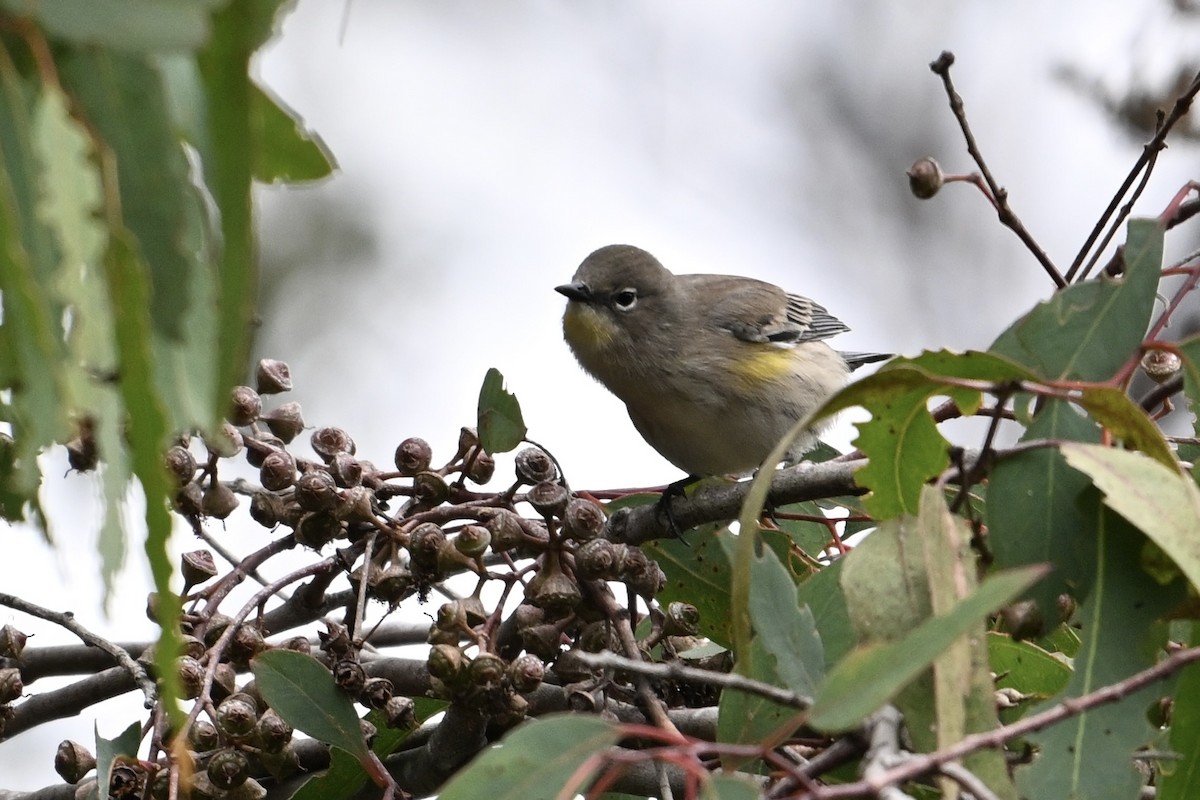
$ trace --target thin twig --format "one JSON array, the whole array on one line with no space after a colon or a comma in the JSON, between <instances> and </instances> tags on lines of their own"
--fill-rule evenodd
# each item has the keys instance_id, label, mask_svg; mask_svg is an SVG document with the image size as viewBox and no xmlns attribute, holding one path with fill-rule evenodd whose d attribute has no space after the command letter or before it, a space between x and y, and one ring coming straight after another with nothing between
<instances>
[{"instance_id":1,"label":"thin twig","mask_svg":"<svg viewBox=\"0 0 1200 800\"><path fill-rule=\"evenodd\" d=\"M144 706L148 709L153 707L157 698L157 688L154 680L150 678L145 669L124 649L92 632L76 621L73 612L55 612L8 594L0 593L0 604L59 625L76 635L85 643L97 647L112 656L117 663L131 675L145 697Z\"/></svg>"},{"instance_id":2,"label":"thin twig","mask_svg":"<svg viewBox=\"0 0 1200 800\"><path fill-rule=\"evenodd\" d=\"M811 707L813 699L778 687L733 673L716 672L687 666L676 661L661 663L652 663L630 659L610 652L589 653L580 651L576 654L587 665L604 669L616 669L668 681L685 681L733 689L765 698L782 705L802 710Z\"/></svg>"},{"instance_id":3,"label":"thin twig","mask_svg":"<svg viewBox=\"0 0 1200 800\"><path fill-rule=\"evenodd\" d=\"M939 772L957 783L973 796L974 800L999 800L998 796L976 775L957 762L951 762L942 765Z\"/></svg>"},{"instance_id":4,"label":"thin twig","mask_svg":"<svg viewBox=\"0 0 1200 800\"><path fill-rule=\"evenodd\" d=\"M952 52L944 51L929 65L933 72L941 77L952 111L959 124L965 139L968 152L976 163L993 197L1001 223L1012 230L1039 262L1058 288L1065 288L1067 282L1045 252L1028 231L1012 209L1008 202L1007 190L998 185L985 162L967 120L963 100L954 87L949 71L955 58Z\"/></svg>"}]
</instances>

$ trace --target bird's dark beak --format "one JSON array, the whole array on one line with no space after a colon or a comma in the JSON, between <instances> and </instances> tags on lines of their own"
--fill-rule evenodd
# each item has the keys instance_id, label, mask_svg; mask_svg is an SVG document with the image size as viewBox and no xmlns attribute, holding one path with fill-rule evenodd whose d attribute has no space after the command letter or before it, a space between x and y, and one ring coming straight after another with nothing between
<instances>
[{"instance_id":1,"label":"bird's dark beak","mask_svg":"<svg viewBox=\"0 0 1200 800\"><path fill-rule=\"evenodd\" d=\"M584 283L579 281L554 287L556 291L571 300L587 303L593 301L593 295L589 287Z\"/></svg>"}]
</instances>

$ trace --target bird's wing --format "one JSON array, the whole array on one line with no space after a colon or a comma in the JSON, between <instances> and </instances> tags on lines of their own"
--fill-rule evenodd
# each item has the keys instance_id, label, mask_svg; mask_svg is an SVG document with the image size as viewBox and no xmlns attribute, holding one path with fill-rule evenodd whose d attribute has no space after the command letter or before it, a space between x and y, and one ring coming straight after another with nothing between
<instances>
[{"instance_id":1,"label":"bird's wing","mask_svg":"<svg viewBox=\"0 0 1200 800\"><path fill-rule=\"evenodd\" d=\"M709 302L710 324L728 331L743 341L761 343L790 344L821 340L849 330L847 326L829 313L823 306L805 297L787 293L770 283L744 278L705 275L691 277L694 302Z\"/></svg>"}]
</instances>

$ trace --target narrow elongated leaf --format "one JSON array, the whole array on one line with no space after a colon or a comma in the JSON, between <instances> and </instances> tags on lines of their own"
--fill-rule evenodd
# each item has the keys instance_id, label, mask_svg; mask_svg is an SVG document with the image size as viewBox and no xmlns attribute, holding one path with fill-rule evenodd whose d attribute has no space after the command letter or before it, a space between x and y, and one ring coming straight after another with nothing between
<instances>
[{"instance_id":1,"label":"narrow elongated leaf","mask_svg":"<svg viewBox=\"0 0 1200 800\"><path fill-rule=\"evenodd\" d=\"M1069 465L1087 475L1104 494L1104 503L1142 531L1170 557L1193 585L1200 587L1200 490L1191 478L1140 453L1095 445L1067 443L1060 448Z\"/></svg>"},{"instance_id":2,"label":"narrow elongated leaf","mask_svg":"<svg viewBox=\"0 0 1200 800\"><path fill-rule=\"evenodd\" d=\"M1033 370L1046 379L1074 379L1100 381L1111 377L1139 346L1147 330L1161 271L1164 232L1155 219L1134 219L1129 222L1125 250L1126 273L1121 279L1102 277L1073 285L1057 293L1049 300L1038 305L1004 332L990 348L990 352L1006 357Z\"/></svg>"},{"instance_id":3,"label":"narrow elongated leaf","mask_svg":"<svg viewBox=\"0 0 1200 800\"><path fill-rule=\"evenodd\" d=\"M1032 566L992 575L947 615L928 619L902 638L886 645L870 645L854 650L831 671L818 694L809 716L810 725L825 730L847 730L859 724L928 666L944 649L977 624L987 614L1008 602L1044 574L1044 568Z\"/></svg>"},{"instance_id":4,"label":"narrow elongated leaf","mask_svg":"<svg viewBox=\"0 0 1200 800\"><path fill-rule=\"evenodd\" d=\"M488 368L479 394L477 431L482 448L490 454L512 451L528 434L517 398L505 389L503 376L496 368Z\"/></svg>"},{"instance_id":5,"label":"narrow elongated leaf","mask_svg":"<svg viewBox=\"0 0 1200 800\"><path fill-rule=\"evenodd\" d=\"M1075 658L1073 675L1064 697L1073 699L1113 684L1152 664L1166 640L1166 627L1153 623L1185 597L1183 580L1164 587L1137 566L1146 541L1137 530L1102 504L1098 492L1091 490L1077 502L1092 515L1088 529L1097 542L1093 589L1080 608L1082 645ZM1146 778L1135 768L1133 754L1156 736L1144 713L1147 706L1171 688L1147 686L1115 703L1098 706L1028 737L1042 749L1038 759L1016 773L1023 795L1033 800L1071 798L1136 797ZM1047 705L1063 702L1062 696L1051 699Z\"/></svg>"},{"instance_id":6,"label":"narrow elongated leaf","mask_svg":"<svg viewBox=\"0 0 1200 800\"><path fill-rule=\"evenodd\" d=\"M361 760L367 758L369 752L350 699L337 687L329 670L310 656L292 651L275 650L262 653L253 659L251 667L259 691L275 711L295 728L311 736L348 752Z\"/></svg>"},{"instance_id":7,"label":"narrow elongated leaf","mask_svg":"<svg viewBox=\"0 0 1200 800\"><path fill-rule=\"evenodd\" d=\"M1034 563L1046 563L1052 565L1052 573L1031 588L1028 596L1038 604L1046 627L1053 628L1061 617L1057 598L1066 592L1079 599L1086 596L1094 576L1095 542L1089 528L1089 519L1077 504L1077 498L1088 488L1089 480L1067 464L1061 453L1054 449L1045 448L1026 451L998 462L992 470L986 490L985 517L989 533L989 545L998 568L1008 568ZM1100 429L1065 402L1050 401L1028 428L1022 440L1052 439L1089 442L1099 442Z\"/></svg>"},{"instance_id":8,"label":"narrow elongated leaf","mask_svg":"<svg viewBox=\"0 0 1200 800\"><path fill-rule=\"evenodd\" d=\"M547 716L524 723L505 736L500 743L485 750L443 786L438 795L441 800L527 800L537 798L573 797L584 789L603 763L594 757L617 742L621 735L615 726L595 716L571 714ZM582 774L579 768L591 758L594 766ZM578 782L566 793L568 782L573 779Z\"/></svg>"}]
</instances>

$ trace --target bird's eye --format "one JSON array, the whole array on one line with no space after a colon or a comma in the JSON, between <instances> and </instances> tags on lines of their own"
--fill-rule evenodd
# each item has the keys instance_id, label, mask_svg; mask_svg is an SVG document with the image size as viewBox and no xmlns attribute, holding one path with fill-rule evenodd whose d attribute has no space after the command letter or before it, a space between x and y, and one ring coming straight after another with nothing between
<instances>
[{"instance_id":1,"label":"bird's eye","mask_svg":"<svg viewBox=\"0 0 1200 800\"><path fill-rule=\"evenodd\" d=\"M615 292L612 297L613 303L618 310L625 311L631 310L635 305L637 301L637 293L635 289L631 288L625 288Z\"/></svg>"}]
</instances>

